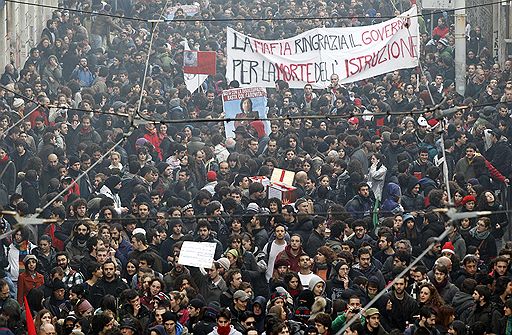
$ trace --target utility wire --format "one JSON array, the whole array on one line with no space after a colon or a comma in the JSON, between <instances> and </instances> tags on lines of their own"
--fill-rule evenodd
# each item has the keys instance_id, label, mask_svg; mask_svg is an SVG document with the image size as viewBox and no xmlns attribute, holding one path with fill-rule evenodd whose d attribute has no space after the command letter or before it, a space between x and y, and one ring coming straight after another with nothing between
<instances>
[{"instance_id":1,"label":"utility wire","mask_svg":"<svg viewBox=\"0 0 512 335\"><path fill-rule=\"evenodd\" d=\"M341 215L364 214L371 214L388 213L378 210L366 211L356 211L352 212L344 211L334 211L330 212L322 211L307 214L294 212L294 216L308 216L312 217L317 216L324 216L324 217ZM217 218L223 219L230 218L237 219L249 217L256 215L269 218L281 215L281 213L272 213L265 211L261 211L256 213L237 213L229 214L225 212ZM211 215L201 214L196 214L188 216L182 215L178 217L167 216L166 222L172 221L174 219L206 219L215 218ZM134 214L135 218L120 217L109 219L109 221L116 222L139 220L141 217ZM449 210L445 208L440 208L429 211L419 211L403 212L402 216L407 213L417 212L425 212L423 213L432 212L442 214L446 214ZM487 211L483 212L475 211L481 213L486 213L483 216L498 214L512 213L512 210L498 210L494 211ZM81 218L67 218L63 221L73 222L85 220ZM86 219L95 220L101 222L106 222L106 218L93 218L87 217ZM147 220L156 220L160 218L154 216L149 216L144 218ZM0 211L0 214L11 215L11 212L5 211ZM165 212L169 214L168 209L164 210L157 210L157 212ZM423 215L418 215L413 218L417 219ZM463 212L471 214L473 212ZM176 208L181 209L178 205ZM391 217L398 215L393 214Z\"/></svg>"},{"instance_id":2,"label":"utility wire","mask_svg":"<svg viewBox=\"0 0 512 335\"><path fill-rule=\"evenodd\" d=\"M89 110L77 108L60 106L58 105L52 105L44 106L34 98L30 98L22 94L8 88L4 86L0 86L4 90L22 98L26 101L32 102L37 105L33 111L29 113L29 114L39 107L48 108L63 109L71 111L78 111L86 113L92 113L110 115L124 117L128 117L128 114L124 113L113 113L105 111L99 110Z\"/></svg>"},{"instance_id":3,"label":"utility wire","mask_svg":"<svg viewBox=\"0 0 512 335\"><path fill-rule=\"evenodd\" d=\"M358 16L335 16L323 17L319 16L289 17L278 17L256 18L213 18L209 19L199 18L186 18L182 19L178 18L161 20L147 19L123 16L105 13L99 13L92 11L88 11L44 4L38 4L17 0L4 0L7 2L33 6L53 9L61 11L66 11L84 14L103 16L115 18L150 23L154 23L155 21L168 22L228 22L251 21L294 21L315 20L356 19L392 19L398 16L382 16L378 17ZM447 10L430 10L431 14L441 13L488 6L510 2L510 0L503 0L501 1L488 2L483 4L470 5ZM418 14L409 16L410 18L424 16L418 13Z\"/></svg>"},{"instance_id":4,"label":"utility wire","mask_svg":"<svg viewBox=\"0 0 512 335\"><path fill-rule=\"evenodd\" d=\"M122 16L113 14L103 13L98 13L91 11L86 11L78 9L68 8L60 6L56 6L45 4L39 4L16 0L5 0L5 2L17 3L18 4L27 5L45 8L53 9L61 11L75 12L76 13L103 16L122 19L126 20L130 20L142 22L148 22L148 20L139 18Z\"/></svg>"},{"instance_id":5,"label":"utility wire","mask_svg":"<svg viewBox=\"0 0 512 335\"><path fill-rule=\"evenodd\" d=\"M257 215L270 218L276 216L283 215L280 213L271 213L264 211L263 212L251 213L238 213L228 214L224 212L221 216L217 217L220 219L233 218L239 219L242 218L251 217ZM295 216L312 216L310 217L319 216L329 216L357 214L369 214L367 213L375 214L379 213L378 209L370 212L364 212L360 211L354 212L339 211L333 212L315 212L310 214L294 213ZM183 215L179 217L175 217L169 216L166 218L166 222L172 221L174 219L205 219L216 218L211 215L201 214L196 214L188 216ZM114 222L119 221L133 221L135 218L119 217L110 219L108 220ZM63 220L66 221L71 222L84 220L80 218L67 218ZM154 216L150 216L143 219L152 220L156 220L160 218ZM105 222L106 218L95 218L92 220L97 220L100 222ZM137 221L142 218L133 214Z\"/></svg>"},{"instance_id":6,"label":"utility wire","mask_svg":"<svg viewBox=\"0 0 512 335\"><path fill-rule=\"evenodd\" d=\"M352 117L379 116L388 116L411 115L420 115L426 112L434 112L441 107L437 105L433 107L427 107L421 110L402 112L373 112L366 110L366 112L353 112L347 115L294 115L288 114L283 116L262 118L256 117L230 118L203 118L174 120L162 120L152 119L144 115L139 115L142 120L150 123L159 124L181 124L200 123L223 122L246 121L271 121L294 120L298 119L303 120L310 119L314 120L335 119L347 119ZM485 103L483 104L474 105L471 107L476 108L488 106L495 106L497 103ZM461 110L470 108L470 106L466 106L465 105L455 107Z\"/></svg>"},{"instance_id":7,"label":"utility wire","mask_svg":"<svg viewBox=\"0 0 512 335\"><path fill-rule=\"evenodd\" d=\"M354 112L347 115L292 115L288 114L280 117L258 118L256 117L252 118L248 117L244 118L204 118L173 120L162 120L152 119L140 113L140 105L137 114L141 119L150 123L159 124L179 124L202 123L223 122L246 121L277 121L301 119L323 120L334 119L347 119L353 117L378 116L420 115L426 112L433 112L440 107L439 106L427 107L422 110L411 111L407 112L381 112L377 113L366 110L366 112ZM123 117L131 117L128 113L114 113L98 110L90 110L54 105L44 106L36 100L9 89L3 86L0 86L7 91L35 104L39 107L63 109L73 111L78 111L86 113L91 113L109 115ZM489 102L489 103L473 105L472 108L477 108L489 106L494 106L497 104ZM458 106L461 110L469 108L471 106Z\"/></svg>"}]
</instances>

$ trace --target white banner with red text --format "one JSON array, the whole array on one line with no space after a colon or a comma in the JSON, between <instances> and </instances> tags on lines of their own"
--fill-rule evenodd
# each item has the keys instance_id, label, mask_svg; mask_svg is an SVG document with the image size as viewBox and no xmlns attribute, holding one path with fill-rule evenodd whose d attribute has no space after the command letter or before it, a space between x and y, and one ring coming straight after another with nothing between
<instances>
[{"instance_id":1,"label":"white banner with red text","mask_svg":"<svg viewBox=\"0 0 512 335\"><path fill-rule=\"evenodd\" d=\"M240 33L228 27L227 34L227 69L226 74L228 81L237 80L241 87L275 87L276 80L283 80L289 83L291 88L303 88L308 82L318 89L325 88L330 84L331 74L337 74L342 84L349 83L401 69L418 67L419 31L417 9L415 5L411 9L397 17L378 24L368 26L337 28L316 28L287 39L279 40L260 40Z\"/></svg>"}]
</instances>

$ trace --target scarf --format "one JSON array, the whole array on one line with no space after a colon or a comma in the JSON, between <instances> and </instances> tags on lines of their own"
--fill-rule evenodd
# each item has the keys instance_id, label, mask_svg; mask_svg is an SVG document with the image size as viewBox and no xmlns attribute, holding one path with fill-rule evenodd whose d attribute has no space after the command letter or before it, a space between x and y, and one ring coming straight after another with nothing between
<instances>
[{"instance_id":1,"label":"scarf","mask_svg":"<svg viewBox=\"0 0 512 335\"><path fill-rule=\"evenodd\" d=\"M439 283L435 280L432 281L433 286L434 285L438 292L440 292L448 283L448 275L443 281Z\"/></svg>"},{"instance_id":2,"label":"scarf","mask_svg":"<svg viewBox=\"0 0 512 335\"><path fill-rule=\"evenodd\" d=\"M230 325L226 325L228 326L217 326L217 331L219 335L228 335L230 333L231 329Z\"/></svg>"},{"instance_id":3,"label":"scarf","mask_svg":"<svg viewBox=\"0 0 512 335\"><path fill-rule=\"evenodd\" d=\"M19 272L20 274L24 272L25 272L25 263L22 261L29 252L28 249L28 241L23 241L20 243L15 242L17 241L13 241L13 245L19 250L19 261L18 259L19 267Z\"/></svg>"},{"instance_id":4,"label":"scarf","mask_svg":"<svg viewBox=\"0 0 512 335\"><path fill-rule=\"evenodd\" d=\"M9 161L9 157L8 154L6 154L3 159L0 160L0 164L3 164L8 162Z\"/></svg>"},{"instance_id":5,"label":"scarf","mask_svg":"<svg viewBox=\"0 0 512 335\"><path fill-rule=\"evenodd\" d=\"M481 232L477 232L476 227L474 227L469 230L470 235L474 238L483 241L481 240L485 240L490 234L490 231Z\"/></svg>"},{"instance_id":6,"label":"scarf","mask_svg":"<svg viewBox=\"0 0 512 335\"><path fill-rule=\"evenodd\" d=\"M325 263L318 263L320 264L316 264L316 272L315 274L317 275L325 281L329 278L327 278L328 270L328 265Z\"/></svg>"}]
</instances>

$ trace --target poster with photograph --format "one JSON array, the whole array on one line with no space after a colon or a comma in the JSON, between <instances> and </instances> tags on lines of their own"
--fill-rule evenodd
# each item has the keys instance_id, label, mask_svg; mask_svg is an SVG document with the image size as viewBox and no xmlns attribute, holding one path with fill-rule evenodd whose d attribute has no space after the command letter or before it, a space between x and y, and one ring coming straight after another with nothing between
<instances>
[{"instance_id":1,"label":"poster with photograph","mask_svg":"<svg viewBox=\"0 0 512 335\"><path fill-rule=\"evenodd\" d=\"M251 117L257 117L264 120L267 116L267 93L265 88L259 87L254 87L252 88L241 88L224 90L222 95L225 118L241 119ZM265 120L259 121L245 121L241 120L237 121L225 122L225 130L226 138L234 138L236 128L244 125L247 130L250 126L257 131L259 139L270 132L270 122Z\"/></svg>"}]
</instances>

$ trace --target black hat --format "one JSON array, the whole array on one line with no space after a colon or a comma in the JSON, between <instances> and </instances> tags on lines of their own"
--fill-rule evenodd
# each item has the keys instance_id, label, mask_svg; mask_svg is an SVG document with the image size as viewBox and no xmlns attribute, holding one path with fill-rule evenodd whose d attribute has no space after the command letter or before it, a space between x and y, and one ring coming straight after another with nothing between
<instances>
[{"instance_id":1,"label":"black hat","mask_svg":"<svg viewBox=\"0 0 512 335\"><path fill-rule=\"evenodd\" d=\"M209 317L212 319L216 319L216 318L220 311L220 306L216 301L209 303L207 307L206 306L205 314L204 312L205 317Z\"/></svg>"},{"instance_id":2,"label":"black hat","mask_svg":"<svg viewBox=\"0 0 512 335\"><path fill-rule=\"evenodd\" d=\"M177 320L177 315L175 313L168 311L162 315L163 320L164 324L165 322L170 320L176 322Z\"/></svg>"},{"instance_id":3,"label":"black hat","mask_svg":"<svg viewBox=\"0 0 512 335\"><path fill-rule=\"evenodd\" d=\"M165 162L161 162L156 165L158 166L156 166L160 174L162 174L169 165L169 164Z\"/></svg>"},{"instance_id":4,"label":"black hat","mask_svg":"<svg viewBox=\"0 0 512 335\"><path fill-rule=\"evenodd\" d=\"M112 175L105 180L104 185L106 185L110 190L114 189L114 187L120 183L121 183L121 179L120 177L116 175Z\"/></svg>"},{"instance_id":5,"label":"black hat","mask_svg":"<svg viewBox=\"0 0 512 335\"><path fill-rule=\"evenodd\" d=\"M205 302L203 300L195 298L195 299L190 300L189 305L195 308L201 308L205 306Z\"/></svg>"},{"instance_id":6,"label":"black hat","mask_svg":"<svg viewBox=\"0 0 512 335\"><path fill-rule=\"evenodd\" d=\"M71 166L78 162L80 162L80 159L79 158L75 156L71 156L70 158L69 156L69 166Z\"/></svg>"},{"instance_id":7,"label":"black hat","mask_svg":"<svg viewBox=\"0 0 512 335\"><path fill-rule=\"evenodd\" d=\"M52 286L52 290L55 291L61 289L66 289L66 285L60 280L56 279L55 281L54 279Z\"/></svg>"},{"instance_id":8,"label":"black hat","mask_svg":"<svg viewBox=\"0 0 512 335\"><path fill-rule=\"evenodd\" d=\"M132 330L135 332L137 332L137 328L135 322L130 318L125 318L121 321L119 329L120 328L121 329L127 328Z\"/></svg>"}]
</instances>

